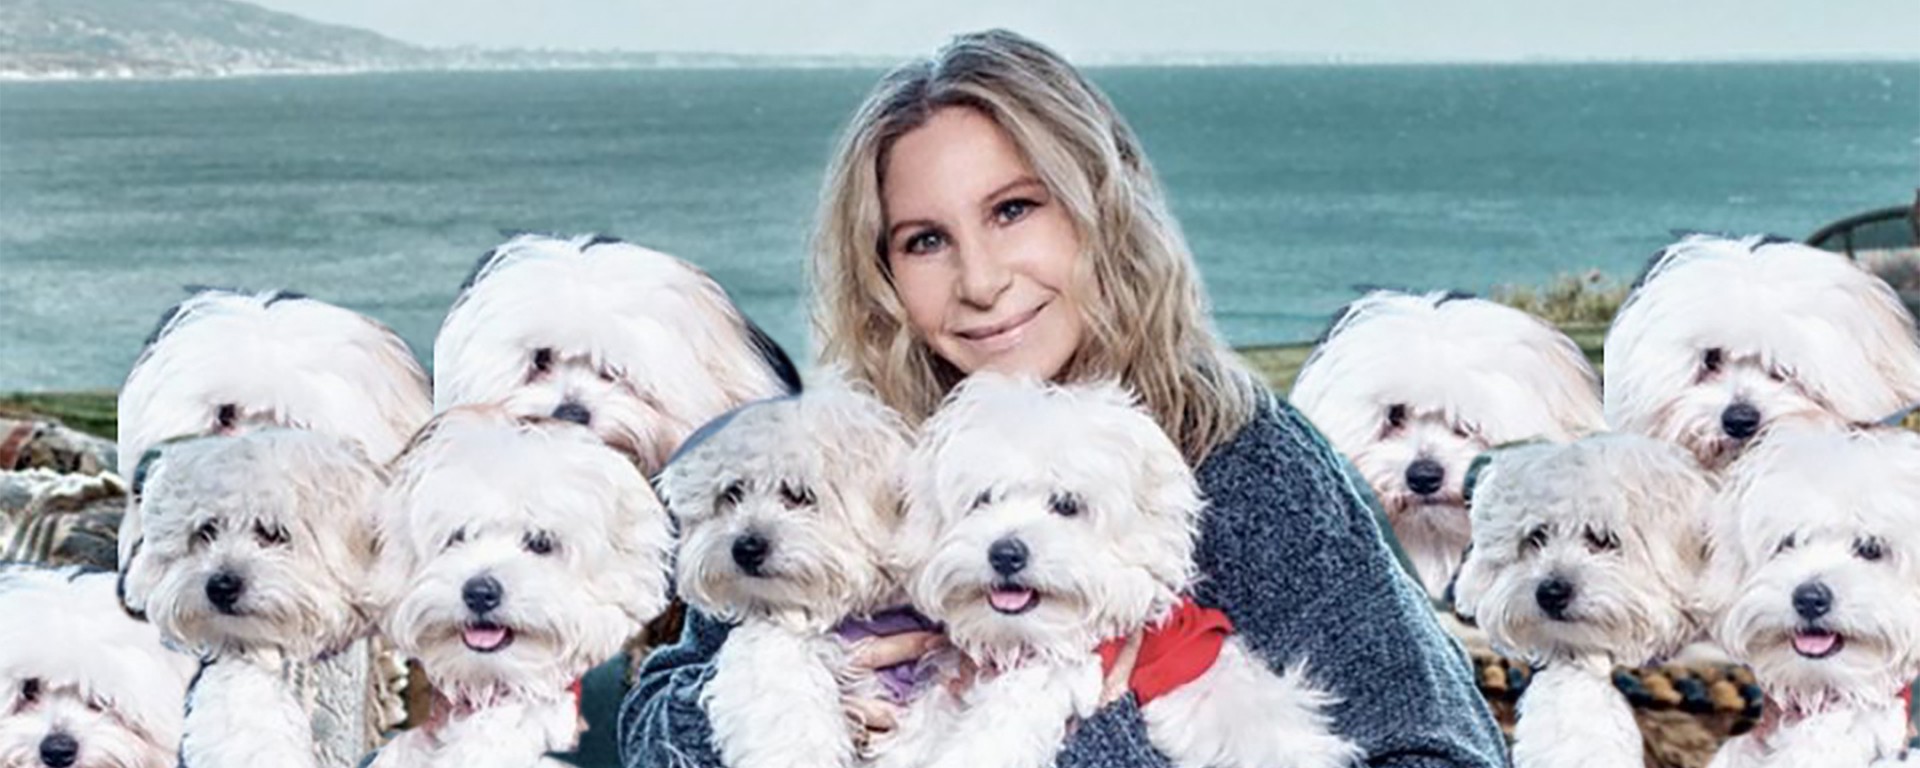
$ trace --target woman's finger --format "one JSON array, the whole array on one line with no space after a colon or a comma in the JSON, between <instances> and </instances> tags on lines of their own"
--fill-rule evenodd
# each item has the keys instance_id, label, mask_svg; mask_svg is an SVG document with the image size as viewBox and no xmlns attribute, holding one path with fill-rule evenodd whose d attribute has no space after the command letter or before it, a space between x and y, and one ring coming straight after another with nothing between
<instances>
[{"instance_id":1,"label":"woman's finger","mask_svg":"<svg viewBox=\"0 0 1920 768\"><path fill-rule=\"evenodd\" d=\"M1136 665L1138 655L1143 639L1143 633L1136 632L1130 636L1126 644L1117 655L1115 661L1104 682L1100 703L1103 706L1119 699L1128 692L1131 675Z\"/></svg>"},{"instance_id":2,"label":"woman's finger","mask_svg":"<svg viewBox=\"0 0 1920 768\"><path fill-rule=\"evenodd\" d=\"M933 632L907 632L889 636L868 638L856 644L848 662L853 668L876 669L917 660L925 654L942 646L945 642L943 636Z\"/></svg>"}]
</instances>

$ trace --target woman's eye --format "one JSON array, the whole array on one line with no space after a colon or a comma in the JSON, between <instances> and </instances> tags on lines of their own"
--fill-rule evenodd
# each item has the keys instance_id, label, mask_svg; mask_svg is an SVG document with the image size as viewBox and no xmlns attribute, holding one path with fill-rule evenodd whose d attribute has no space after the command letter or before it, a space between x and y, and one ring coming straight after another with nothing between
<instances>
[{"instance_id":1,"label":"woman's eye","mask_svg":"<svg viewBox=\"0 0 1920 768\"><path fill-rule=\"evenodd\" d=\"M993 210L994 219L999 223L1006 224L1019 220L1040 205L1031 199L1017 198L1004 201L996 205Z\"/></svg>"},{"instance_id":2,"label":"woman's eye","mask_svg":"<svg viewBox=\"0 0 1920 768\"><path fill-rule=\"evenodd\" d=\"M929 230L910 235L904 242L902 250L910 254L922 254L934 252L944 246L946 242L944 235L936 231Z\"/></svg>"}]
</instances>

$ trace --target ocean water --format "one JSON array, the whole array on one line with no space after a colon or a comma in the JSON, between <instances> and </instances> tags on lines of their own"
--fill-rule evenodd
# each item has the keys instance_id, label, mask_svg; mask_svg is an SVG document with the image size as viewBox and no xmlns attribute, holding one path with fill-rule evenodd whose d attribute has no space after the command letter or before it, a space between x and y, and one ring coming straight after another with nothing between
<instances>
[{"instance_id":1,"label":"ocean water","mask_svg":"<svg viewBox=\"0 0 1920 768\"><path fill-rule=\"evenodd\" d=\"M192 284L293 288L363 311L392 325L429 361L432 336L468 267L507 230L606 231L701 263L798 359L808 356L802 266L820 178L835 135L879 73L871 70L717 70L541 73L409 74L184 81L0 84L0 391L116 387L158 315ZM1676 228L1805 236L1822 224L1866 208L1910 202L1920 184L1920 62L1839 64L1429 66L1092 69L1136 128L1161 174L1209 285L1218 323L1237 345L1312 339L1335 308L1366 286L1476 290L1595 268L1628 280Z\"/></svg>"}]
</instances>

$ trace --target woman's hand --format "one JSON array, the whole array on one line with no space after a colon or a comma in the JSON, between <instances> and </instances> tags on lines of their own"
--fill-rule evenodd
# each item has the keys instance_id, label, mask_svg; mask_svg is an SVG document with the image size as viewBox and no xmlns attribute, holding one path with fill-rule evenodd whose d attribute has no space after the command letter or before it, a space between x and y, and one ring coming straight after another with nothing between
<instances>
[{"instance_id":1,"label":"woman's hand","mask_svg":"<svg viewBox=\"0 0 1920 768\"><path fill-rule=\"evenodd\" d=\"M1144 633L1134 632L1117 655L1113 666L1106 674L1099 703L1103 707L1125 696L1129 691L1130 678L1136 665Z\"/></svg>"},{"instance_id":2,"label":"woman's hand","mask_svg":"<svg viewBox=\"0 0 1920 768\"><path fill-rule=\"evenodd\" d=\"M883 668L916 661L929 653L945 646L946 639L939 633L917 631L864 639L856 643L848 660L849 667L870 672ZM901 709L899 705L883 699L852 696L843 696L842 707L857 726L854 735L856 744L863 752L867 744L876 736L892 731L896 726Z\"/></svg>"}]
</instances>

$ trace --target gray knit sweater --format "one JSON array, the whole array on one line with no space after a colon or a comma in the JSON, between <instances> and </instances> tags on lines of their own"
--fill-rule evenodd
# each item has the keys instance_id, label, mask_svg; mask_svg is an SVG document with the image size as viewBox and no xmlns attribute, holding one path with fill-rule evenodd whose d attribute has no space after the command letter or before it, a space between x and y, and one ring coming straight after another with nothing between
<instances>
[{"instance_id":1,"label":"gray knit sweater","mask_svg":"<svg viewBox=\"0 0 1920 768\"><path fill-rule=\"evenodd\" d=\"M1369 508L1341 470L1327 442L1289 405L1275 397L1235 439L1215 450L1196 471L1199 484L1209 500L1196 555L1202 577L1194 590L1197 602L1226 611L1241 636L1265 658L1279 663L1305 657L1316 680L1344 700L1332 709L1336 730L1361 746L1369 766L1490 768L1506 765L1504 743L1488 709L1476 691L1465 655L1435 622L1418 586L1397 567ZM619 733L623 765L630 768L720 767L699 695L727 627L692 613L680 643L654 652L620 710ZM1075 729L1056 761L1060 768L1128 768L1170 765L1149 743L1139 709L1129 696L1107 707Z\"/></svg>"}]
</instances>

